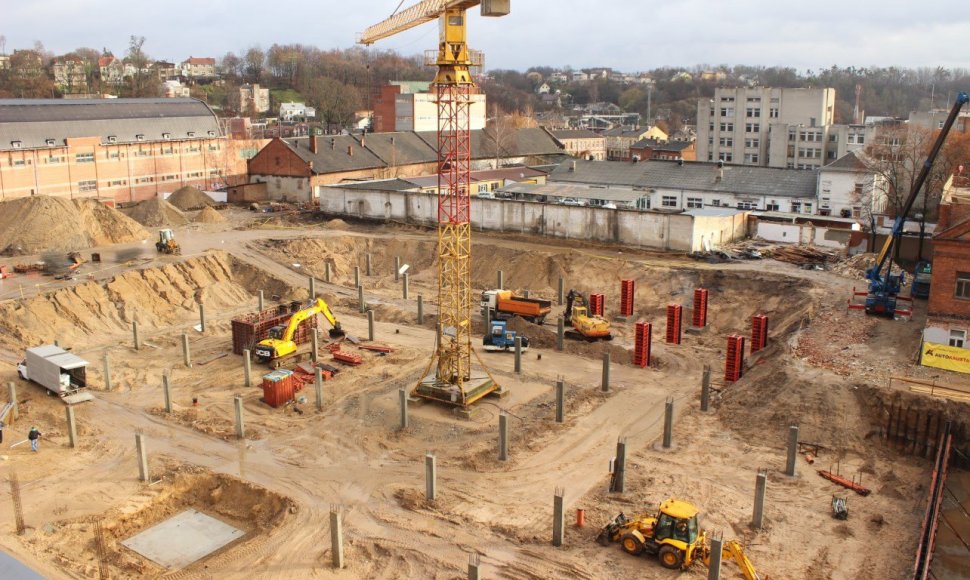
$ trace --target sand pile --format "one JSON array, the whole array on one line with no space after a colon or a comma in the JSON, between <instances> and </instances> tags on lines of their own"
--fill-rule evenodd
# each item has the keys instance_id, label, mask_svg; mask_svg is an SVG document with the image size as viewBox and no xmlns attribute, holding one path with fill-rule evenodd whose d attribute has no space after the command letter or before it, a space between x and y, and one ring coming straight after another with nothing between
<instances>
[{"instance_id":1,"label":"sand pile","mask_svg":"<svg viewBox=\"0 0 970 580\"><path fill-rule=\"evenodd\" d=\"M195 217L194 221L198 223L221 223L227 220L217 211L211 207L207 206Z\"/></svg>"},{"instance_id":2,"label":"sand pile","mask_svg":"<svg viewBox=\"0 0 970 580\"><path fill-rule=\"evenodd\" d=\"M45 251L65 251L82 250L95 246L129 242L148 238L149 234L142 226L118 211L90 198L74 200L56 197L33 196L0 203L0 253L8 255L20 255L37 253Z\"/></svg>"},{"instance_id":3,"label":"sand pile","mask_svg":"<svg viewBox=\"0 0 970 580\"><path fill-rule=\"evenodd\" d=\"M167 201L158 198L154 198L139 203L131 207L121 210L124 214L145 226L154 227L177 227L185 224L189 221L183 212Z\"/></svg>"},{"instance_id":4,"label":"sand pile","mask_svg":"<svg viewBox=\"0 0 970 580\"><path fill-rule=\"evenodd\" d=\"M167 201L182 211L189 211L201 209L205 207L215 205L215 201L200 190L191 186L186 186L177 190L168 197Z\"/></svg>"}]
</instances>

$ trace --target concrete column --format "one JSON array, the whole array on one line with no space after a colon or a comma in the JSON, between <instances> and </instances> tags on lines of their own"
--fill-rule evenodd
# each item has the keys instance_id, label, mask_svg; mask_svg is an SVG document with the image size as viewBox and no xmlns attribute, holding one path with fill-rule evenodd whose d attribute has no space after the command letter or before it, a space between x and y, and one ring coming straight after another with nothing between
<instances>
[{"instance_id":1,"label":"concrete column","mask_svg":"<svg viewBox=\"0 0 970 580\"><path fill-rule=\"evenodd\" d=\"M565 522L564 517L564 490L561 488L557 488L554 496L553 517L553 533L552 544L557 547L562 546L564 537Z\"/></svg>"},{"instance_id":2,"label":"concrete column","mask_svg":"<svg viewBox=\"0 0 970 580\"><path fill-rule=\"evenodd\" d=\"M719 580L722 556L723 536L719 535L715 536L713 534L710 538L710 562L708 566L708 580Z\"/></svg>"},{"instance_id":3,"label":"concrete column","mask_svg":"<svg viewBox=\"0 0 970 580\"><path fill-rule=\"evenodd\" d=\"M409 273L405 272L403 276L402 287L402 294L404 299L407 300L409 297Z\"/></svg>"},{"instance_id":4,"label":"concrete column","mask_svg":"<svg viewBox=\"0 0 970 580\"><path fill-rule=\"evenodd\" d=\"M73 406L67 404L66 409L66 417L68 429L69 441L69 445L72 449L77 447L77 433L75 415Z\"/></svg>"},{"instance_id":5,"label":"concrete column","mask_svg":"<svg viewBox=\"0 0 970 580\"><path fill-rule=\"evenodd\" d=\"M467 576L468 580L481 580L480 569L480 556L477 554L469 554L468 572Z\"/></svg>"},{"instance_id":6,"label":"concrete column","mask_svg":"<svg viewBox=\"0 0 970 580\"><path fill-rule=\"evenodd\" d=\"M614 463L614 470L612 480L612 487L610 491L618 493L625 493L625 444L626 442L624 438L620 438L617 442L615 462Z\"/></svg>"},{"instance_id":7,"label":"concrete column","mask_svg":"<svg viewBox=\"0 0 970 580\"><path fill-rule=\"evenodd\" d=\"M315 277L311 275L308 278L310 300L316 300L316 288Z\"/></svg>"},{"instance_id":8,"label":"concrete column","mask_svg":"<svg viewBox=\"0 0 970 580\"><path fill-rule=\"evenodd\" d=\"M436 501L436 459L434 455L430 453L427 453L425 458L426 478L426 495L427 501L432 502Z\"/></svg>"},{"instance_id":9,"label":"concrete column","mask_svg":"<svg viewBox=\"0 0 970 580\"><path fill-rule=\"evenodd\" d=\"M399 388L400 412L400 429L407 429L409 424L408 409L408 396L406 388Z\"/></svg>"},{"instance_id":10,"label":"concrete column","mask_svg":"<svg viewBox=\"0 0 970 580\"><path fill-rule=\"evenodd\" d=\"M563 305L565 301L565 281L564 277L559 277L558 286L558 305Z\"/></svg>"},{"instance_id":11,"label":"concrete column","mask_svg":"<svg viewBox=\"0 0 970 580\"><path fill-rule=\"evenodd\" d=\"M111 381L110 366L109 355L106 351L103 356L103 374L104 388L107 392L111 390Z\"/></svg>"},{"instance_id":12,"label":"concrete column","mask_svg":"<svg viewBox=\"0 0 970 580\"><path fill-rule=\"evenodd\" d=\"M344 568L344 553L341 515L339 511L335 509L331 509L330 514L331 541L332 563L333 567L340 569Z\"/></svg>"},{"instance_id":13,"label":"concrete column","mask_svg":"<svg viewBox=\"0 0 970 580\"><path fill-rule=\"evenodd\" d=\"M374 311L369 309L367 310L368 328L368 341L375 341L375 330Z\"/></svg>"},{"instance_id":14,"label":"concrete column","mask_svg":"<svg viewBox=\"0 0 970 580\"><path fill-rule=\"evenodd\" d=\"M246 388L250 388L252 385L252 378L251 361L252 363L251 353L249 349L243 349L244 375L244 384Z\"/></svg>"},{"instance_id":15,"label":"concrete column","mask_svg":"<svg viewBox=\"0 0 970 580\"><path fill-rule=\"evenodd\" d=\"M362 286L361 285L361 278L360 267L355 265L354 270L354 283L356 287Z\"/></svg>"},{"instance_id":16,"label":"concrete column","mask_svg":"<svg viewBox=\"0 0 970 580\"><path fill-rule=\"evenodd\" d=\"M365 254L365 271L367 277L372 276L372 257L370 253Z\"/></svg>"},{"instance_id":17,"label":"concrete column","mask_svg":"<svg viewBox=\"0 0 970 580\"><path fill-rule=\"evenodd\" d=\"M363 287L358 285L357 287L358 295L358 306L360 314L366 312L366 305L364 299L364 291Z\"/></svg>"},{"instance_id":18,"label":"concrete column","mask_svg":"<svg viewBox=\"0 0 970 580\"><path fill-rule=\"evenodd\" d=\"M132 322L133 341L135 350L140 350L141 343L140 343L138 323L137 320Z\"/></svg>"},{"instance_id":19,"label":"concrete column","mask_svg":"<svg viewBox=\"0 0 970 580\"><path fill-rule=\"evenodd\" d=\"M560 316L557 320L557 350L561 352L564 350L565 332L565 326L564 317Z\"/></svg>"},{"instance_id":20,"label":"concrete column","mask_svg":"<svg viewBox=\"0 0 970 580\"><path fill-rule=\"evenodd\" d=\"M145 446L144 434L140 433L135 434L137 456L139 472L139 480L145 482L149 482L148 458Z\"/></svg>"},{"instance_id":21,"label":"concrete column","mask_svg":"<svg viewBox=\"0 0 970 580\"><path fill-rule=\"evenodd\" d=\"M258 294L258 311L263 311L265 307L264 298L264 291L259 289Z\"/></svg>"},{"instance_id":22,"label":"concrete column","mask_svg":"<svg viewBox=\"0 0 970 580\"><path fill-rule=\"evenodd\" d=\"M172 406L170 386L169 377L167 374L163 374L162 377L163 392L164 408L166 413L172 413Z\"/></svg>"},{"instance_id":23,"label":"concrete column","mask_svg":"<svg viewBox=\"0 0 970 580\"><path fill-rule=\"evenodd\" d=\"M318 361L319 345L319 329L315 328L311 334L311 359L314 364Z\"/></svg>"},{"instance_id":24,"label":"concrete column","mask_svg":"<svg viewBox=\"0 0 970 580\"><path fill-rule=\"evenodd\" d=\"M799 429L798 425L790 425L789 429L787 451L786 475L794 477L796 472L797 446Z\"/></svg>"},{"instance_id":25,"label":"concrete column","mask_svg":"<svg viewBox=\"0 0 970 580\"><path fill-rule=\"evenodd\" d=\"M325 262L325 275L324 279L326 283L330 284L331 283L332 275L332 267L330 263L329 262Z\"/></svg>"},{"instance_id":26,"label":"concrete column","mask_svg":"<svg viewBox=\"0 0 970 580\"><path fill-rule=\"evenodd\" d=\"M323 411L323 384L322 371L319 367L315 367L314 378L315 398L315 402L317 411Z\"/></svg>"},{"instance_id":27,"label":"concrete column","mask_svg":"<svg viewBox=\"0 0 970 580\"><path fill-rule=\"evenodd\" d=\"M12 407L9 416L13 421L9 421L11 424L19 418L19 413L16 383L12 382L8 382L8 400L12 405Z\"/></svg>"},{"instance_id":28,"label":"concrete column","mask_svg":"<svg viewBox=\"0 0 970 580\"><path fill-rule=\"evenodd\" d=\"M665 410L665 414L663 436L663 448L668 449L672 447L672 431L674 408L674 403L673 398L668 398L666 401Z\"/></svg>"},{"instance_id":29,"label":"concrete column","mask_svg":"<svg viewBox=\"0 0 970 580\"><path fill-rule=\"evenodd\" d=\"M756 484L752 525L757 530L763 529L764 507L767 479L767 470L759 469L756 479Z\"/></svg>"},{"instance_id":30,"label":"concrete column","mask_svg":"<svg viewBox=\"0 0 970 580\"><path fill-rule=\"evenodd\" d=\"M183 333L182 338L183 362L185 367L192 368L191 353L189 341L189 337L187 333Z\"/></svg>"},{"instance_id":31,"label":"concrete column","mask_svg":"<svg viewBox=\"0 0 970 580\"><path fill-rule=\"evenodd\" d=\"M520 336L516 336L514 340L514 373L521 374L521 358L522 341Z\"/></svg>"},{"instance_id":32,"label":"concrete column","mask_svg":"<svg viewBox=\"0 0 970 580\"><path fill-rule=\"evenodd\" d=\"M244 439L245 435L244 419L243 414L243 399L241 395L234 395L234 406L235 418L236 434L237 438Z\"/></svg>"},{"instance_id":33,"label":"concrete column","mask_svg":"<svg viewBox=\"0 0 970 580\"><path fill-rule=\"evenodd\" d=\"M400 278L401 258L398 256L395 257L394 274L394 278L395 282L399 282Z\"/></svg>"},{"instance_id":34,"label":"concrete column","mask_svg":"<svg viewBox=\"0 0 970 580\"><path fill-rule=\"evenodd\" d=\"M499 416L499 461L508 461L509 433L508 415L502 411Z\"/></svg>"},{"instance_id":35,"label":"concrete column","mask_svg":"<svg viewBox=\"0 0 970 580\"><path fill-rule=\"evenodd\" d=\"M199 307L200 331L201 333L205 333L206 329L206 325L204 305L205 304L199 303Z\"/></svg>"},{"instance_id":36,"label":"concrete column","mask_svg":"<svg viewBox=\"0 0 970 580\"><path fill-rule=\"evenodd\" d=\"M602 392L608 392L610 388L610 355L608 352L603 354L602 382L601 387Z\"/></svg>"},{"instance_id":37,"label":"concrete column","mask_svg":"<svg viewBox=\"0 0 970 580\"><path fill-rule=\"evenodd\" d=\"M423 296L419 294L417 297L417 324L423 326L424 322Z\"/></svg>"},{"instance_id":38,"label":"concrete column","mask_svg":"<svg viewBox=\"0 0 970 580\"><path fill-rule=\"evenodd\" d=\"M500 290L504 288L504 273L502 270L498 270L497 273L497 289L499 289Z\"/></svg>"},{"instance_id":39,"label":"concrete column","mask_svg":"<svg viewBox=\"0 0 970 580\"><path fill-rule=\"evenodd\" d=\"M556 412L555 421L558 423L564 423L564 379L561 377L557 379L555 390Z\"/></svg>"},{"instance_id":40,"label":"concrete column","mask_svg":"<svg viewBox=\"0 0 970 580\"><path fill-rule=\"evenodd\" d=\"M710 390L711 368L709 365L705 365L703 371L702 379L701 410L703 412L708 412L710 404Z\"/></svg>"}]
</instances>

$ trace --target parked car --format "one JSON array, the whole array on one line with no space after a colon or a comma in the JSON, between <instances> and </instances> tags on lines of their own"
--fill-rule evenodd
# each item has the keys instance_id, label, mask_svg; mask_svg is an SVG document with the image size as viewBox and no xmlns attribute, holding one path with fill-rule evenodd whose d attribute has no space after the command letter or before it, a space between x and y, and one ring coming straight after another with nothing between
<instances>
[{"instance_id":1,"label":"parked car","mask_svg":"<svg viewBox=\"0 0 970 580\"><path fill-rule=\"evenodd\" d=\"M581 200L574 198L570 198L562 198L559 203L562 205L575 206L584 206L588 204L585 200Z\"/></svg>"}]
</instances>

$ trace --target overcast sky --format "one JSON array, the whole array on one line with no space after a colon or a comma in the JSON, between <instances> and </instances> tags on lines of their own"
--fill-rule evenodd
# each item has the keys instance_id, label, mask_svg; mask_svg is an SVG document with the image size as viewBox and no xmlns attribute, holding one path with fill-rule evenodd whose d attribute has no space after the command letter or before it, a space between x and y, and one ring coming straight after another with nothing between
<instances>
[{"instance_id":1,"label":"overcast sky","mask_svg":"<svg viewBox=\"0 0 970 580\"><path fill-rule=\"evenodd\" d=\"M512 0L512 15L494 20L479 17L475 8L469 22L470 46L486 51L486 67L524 69L533 65L585 67L608 66L630 73L662 66L683 67L704 64L788 65L800 70L847 66L970 67L970 51L966 50L970 28L970 9L955 0L925 0L918 2L890 0L812 0L797 2L779 0ZM304 43L326 49L353 47L356 33L390 15L400 0L318 0L281 2L244 0L0 0L0 35L6 36L6 52L32 46L37 39L57 55L79 47L106 48L123 56L130 34L146 36L145 51L153 58L180 62L191 55L220 57L228 51L241 52L255 44L265 49L275 43ZM415 55L435 46L437 26L429 24L377 43L376 47ZM415 1L405 0L405 8Z\"/></svg>"}]
</instances>

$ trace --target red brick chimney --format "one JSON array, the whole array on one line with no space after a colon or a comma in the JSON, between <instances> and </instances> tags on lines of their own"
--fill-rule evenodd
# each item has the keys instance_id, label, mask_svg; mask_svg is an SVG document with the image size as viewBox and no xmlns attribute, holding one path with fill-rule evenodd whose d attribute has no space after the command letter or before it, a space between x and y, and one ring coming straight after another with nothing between
<instances>
[{"instance_id":1,"label":"red brick chimney","mask_svg":"<svg viewBox=\"0 0 970 580\"><path fill-rule=\"evenodd\" d=\"M318 149L318 136L311 136L309 139L309 148L312 153L317 153Z\"/></svg>"}]
</instances>

